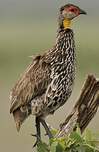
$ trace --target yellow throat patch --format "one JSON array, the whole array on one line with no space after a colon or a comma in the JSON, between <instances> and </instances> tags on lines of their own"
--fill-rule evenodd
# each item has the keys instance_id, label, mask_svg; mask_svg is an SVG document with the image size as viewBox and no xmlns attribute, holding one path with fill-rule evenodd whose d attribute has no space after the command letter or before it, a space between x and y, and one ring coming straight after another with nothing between
<instances>
[{"instance_id":1,"label":"yellow throat patch","mask_svg":"<svg viewBox=\"0 0 99 152\"><path fill-rule=\"evenodd\" d=\"M65 19L63 22L64 29L70 28L71 24L71 20Z\"/></svg>"}]
</instances>

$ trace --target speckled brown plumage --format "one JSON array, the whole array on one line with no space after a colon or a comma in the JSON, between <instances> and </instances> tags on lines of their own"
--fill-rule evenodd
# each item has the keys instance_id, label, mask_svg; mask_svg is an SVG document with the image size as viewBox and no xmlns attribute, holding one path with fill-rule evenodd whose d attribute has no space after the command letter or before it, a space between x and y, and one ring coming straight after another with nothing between
<instances>
[{"instance_id":1,"label":"speckled brown plumage","mask_svg":"<svg viewBox=\"0 0 99 152\"><path fill-rule=\"evenodd\" d=\"M73 33L71 29L61 30L61 28L58 32L57 38L55 46L43 55L35 57L32 62L29 66L26 71L21 77L12 90L11 95L11 105L10 112L14 114L15 119L17 127L19 130L21 124L28 116L28 115L32 113L33 115L40 116L46 116L51 113L52 113L58 108L64 104L70 95L72 91L73 81L74 81L75 65L75 59L74 42ZM20 115L16 117L16 113L20 113Z\"/></svg>"},{"instance_id":2,"label":"speckled brown plumage","mask_svg":"<svg viewBox=\"0 0 99 152\"><path fill-rule=\"evenodd\" d=\"M62 20L65 20L66 16L71 20L72 19L80 14L80 8L75 6L71 4L67 5L66 5L60 9L59 24L59 28L57 32L57 36L55 45L49 50L42 55L39 55L34 58L29 66L25 72L20 78L12 90L10 98L11 100L11 104L10 113L14 113L13 114L16 124L17 130L19 130L21 125L26 118L31 114L36 116L37 119L39 117L44 119L47 115L52 114L67 101L71 94L74 82L75 76L75 50L74 35L72 29L68 28L64 28L64 24L63 24ZM77 11L74 15L73 8ZM65 21L65 25L69 25L67 23ZM72 12L70 13L71 9L72 7ZM81 13L83 12L83 14L85 13L83 10ZM46 124L43 125L46 126Z\"/></svg>"}]
</instances>

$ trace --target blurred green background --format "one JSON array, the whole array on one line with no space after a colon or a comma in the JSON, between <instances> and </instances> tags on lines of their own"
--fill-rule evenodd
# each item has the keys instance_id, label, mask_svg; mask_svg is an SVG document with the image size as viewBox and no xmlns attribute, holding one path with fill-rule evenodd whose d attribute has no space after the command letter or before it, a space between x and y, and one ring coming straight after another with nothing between
<instances>
[{"instance_id":1,"label":"blurred green background","mask_svg":"<svg viewBox=\"0 0 99 152\"><path fill-rule=\"evenodd\" d=\"M99 77L99 1L97 0L92 1L86 0L81 1L75 0L68 1L62 0L40 0L42 1L36 0L0 0L0 151L6 152L13 152L22 151L26 152L33 151L32 146L34 139L30 135L31 133L35 133L35 129L34 118L30 117L24 124L20 132L21 133L17 133L13 119L13 118L9 113L10 103L9 98L9 94L12 87L19 77L20 75L31 61L31 57L30 59L29 56L42 52L52 47L55 41L57 28L57 20L58 8L66 3L70 2L76 4L86 11L87 11L88 15L79 17L79 18L74 20L72 26L74 30L76 43L77 64L76 79L73 93L68 103L66 103L64 107L60 108L53 116L48 117L47 121L53 126L57 128L60 122L62 122L67 114L70 112L76 100L79 96L82 85L87 75L87 74L91 73L96 75L96 77ZM95 131L99 131L99 111L88 127Z\"/></svg>"}]
</instances>

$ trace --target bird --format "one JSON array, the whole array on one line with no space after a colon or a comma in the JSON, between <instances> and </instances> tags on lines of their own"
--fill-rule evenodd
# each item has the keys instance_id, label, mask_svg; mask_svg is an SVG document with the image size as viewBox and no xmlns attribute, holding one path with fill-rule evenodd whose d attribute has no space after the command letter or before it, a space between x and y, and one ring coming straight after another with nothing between
<instances>
[{"instance_id":1,"label":"bird","mask_svg":"<svg viewBox=\"0 0 99 152\"><path fill-rule=\"evenodd\" d=\"M75 76L76 62L75 41L74 37L74 33L71 27L72 20L82 14L87 14L86 12L79 7L73 4L66 4L59 9L58 22L58 26L55 44L54 44L52 48L46 51L41 55L37 55L33 57L31 63L27 68L23 74L21 76L12 89L10 93L10 99L11 103L10 108L10 113L12 113L16 124L17 131L19 131L21 126L26 119L31 115L35 116L36 129L37 133L37 143L39 138L40 139L41 139L41 135L40 124L42 124L49 138L53 138L53 136L45 120L46 117L51 114L54 114L55 111L66 103L72 92L74 84Z\"/></svg>"}]
</instances>

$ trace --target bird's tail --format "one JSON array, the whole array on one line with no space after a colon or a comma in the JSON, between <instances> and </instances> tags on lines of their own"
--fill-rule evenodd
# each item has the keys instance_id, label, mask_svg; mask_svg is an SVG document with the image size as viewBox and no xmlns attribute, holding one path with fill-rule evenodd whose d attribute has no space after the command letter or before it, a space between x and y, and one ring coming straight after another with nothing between
<instances>
[{"instance_id":1,"label":"bird's tail","mask_svg":"<svg viewBox=\"0 0 99 152\"><path fill-rule=\"evenodd\" d=\"M29 112L25 111L23 111L19 108L17 109L13 112L13 114L16 125L17 130L19 133L20 129L20 128L22 124L25 120L26 119L27 119L30 114Z\"/></svg>"}]
</instances>

